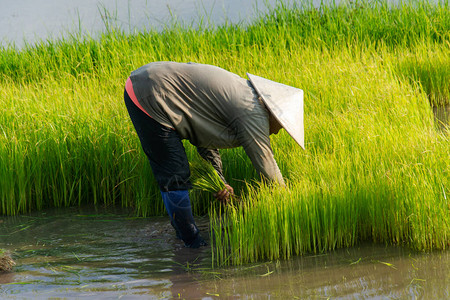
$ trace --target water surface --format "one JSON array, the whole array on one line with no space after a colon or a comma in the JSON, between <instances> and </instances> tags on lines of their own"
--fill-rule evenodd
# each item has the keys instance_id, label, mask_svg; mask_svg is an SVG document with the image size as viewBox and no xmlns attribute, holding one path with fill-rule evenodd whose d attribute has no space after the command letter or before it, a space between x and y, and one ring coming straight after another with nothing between
<instances>
[{"instance_id":1,"label":"water surface","mask_svg":"<svg viewBox=\"0 0 450 300\"><path fill-rule=\"evenodd\" d=\"M325 4L335 3L336 4L352 2L348 0L234 0L79 0L20 0L18 1L2 1L0 12L0 47L13 43L20 49L27 43L32 45L38 42L78 33L85 35L95 36L105 30L107 26L113 26L129 32L146 29L155 29L159 30L176 21L180 23L196 26L200 24L220 25L226 22L247 24L281 1L286 5L307 3L307 8L311 4L316 7ZM396 4L401 0L387 0L388 3ZM431 0L432 4L444 0Z\"/></svg>"},{"instance_id":2,"label":"water surface","mask_svg":"<svg viewBox=\"0 0 450 300\"><path fill-rule=\"evenodd\" d=\"M17 264L13 273L0 274L0 299L40 299L70 297L77 298L113 299L117 298L168 299L176 298L195 299L278 299L329 298L335 299L362 298L401 298L448 299L450 282L450 252L417 253L406 248L368 244L323 254L310 254L283 261L265 262L243 266L211 269L211 251L209 247L198 250L184 248L176 238L167 217L133 218L133 214L122 211L95 211L77 208L59 211L54 210L16 217L1 217L0 222L0 247L11 251ZM199 218L198 222L203 233L208 231L208 218Z\"/></svg>"},{"instance_id":3,"label":"water surface","mask_svg":"<svg viewBox=\"0 0 450 300\"><path fill-rule=\"evenodd\" d=\"M269 7L274 5L278 0L251 1L229 0L132 0L45 0L22 0L18 1L2 1L2 7L0 11L0 45L6 45L13 42L20 48L26 43L33 44L38 41L56 38L72 33L80 33L94 36L98 33L106 29L107 24L130 32L147 28L161 29L175 21L196 26L200 24L212 23L219 25L228 22L236 23L251 20L260 12L264 12Z\"/></svg>"}]
</instances>

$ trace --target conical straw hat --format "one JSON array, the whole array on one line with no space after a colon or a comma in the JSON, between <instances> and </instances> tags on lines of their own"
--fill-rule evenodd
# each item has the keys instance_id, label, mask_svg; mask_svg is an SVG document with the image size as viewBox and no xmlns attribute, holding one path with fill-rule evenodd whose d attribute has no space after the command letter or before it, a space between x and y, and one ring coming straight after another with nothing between
<instances>
[{"instance_id":1,"label":"conical straw hat","mask_svg":"<svg viewBox=\"0 0 450 300\"><path fill-rule=\"evenodd\" d=\"M299 89L247 73L248 78L259 95L262 99L269 110L282 126L300 146L304 149L304 135L303 112L303 90Z\"/></svg>"}]
</instances>

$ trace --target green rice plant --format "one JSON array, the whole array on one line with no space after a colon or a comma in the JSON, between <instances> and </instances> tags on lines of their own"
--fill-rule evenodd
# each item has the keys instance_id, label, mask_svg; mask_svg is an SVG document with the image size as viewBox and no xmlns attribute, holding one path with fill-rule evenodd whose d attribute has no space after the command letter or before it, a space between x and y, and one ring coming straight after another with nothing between
<instances>
[{"instance_id":1,"label":"green rice plant","mask_svg":"<svg viewBox=\"0 0 450 300\"><path fill-rule=\"evenodd\" d=\"M191 203L193 210L198 214L208 214L210 207L216 207L217 203L213 197L215 193L225 188L225 185L217 173L212 166L212 165L204 161L196 155L192 155L195 158L190 161L191 180L193 191L190 193L191 197Z\"/></svg>"},{"instance_id":2,"label":"green rice plant","mask_svg":"<svg viewBox=\"0 0 450 300\"><path fill-rule=\"evenodd\" d=\"M191 179L193 188L198 190L207 192L212 193L216 193L221 190L225 189L225 184L214 169L210 163L199 160L189 163L191 172Z\"/></svg>"},{"instance_id":3,"label":"green rice plant","mask_svg":"<svg viewBox=\"0 0 450 300\"><path fill-rule=\"evenodd\" d=\"M396 73L378 66L384 61L394 59L389 49L385 52L359 51L357 60L345 49L323 57L315 57L305 48L296 56L305 58L295 78L279 76L281 82L293 81L304 88L307 96L305 100L307 147L303 152L284 132L273 138L274 153L289 183L287 190L262 187L244 195L243 205L226 212L227 218L222 217L220 212L212 211L211 219L219 220L212 223L212 233L225 233L211 236L216 265L249 263L264 259L279 259L310 252L322 252L355 245L361 241L372 240L376 242L408 245L419 250L448 248L448 234L450 221L448 217L449 167L448 136L434 131L431 111L426 95L416 86L412 86L396 77ZM314 57L314 64L305 63L310 57ZM283 61L278 59L276 63L283 70Z\"/></svg>"},{"instance_id":4,"label":"green rice plant","mask_svg":"<svg viewBox=\"0 0 450 300\"><path fill-rule=\"evenodd\" d=\"M209 210L218 208L219 202L224 206L234 206L240 201L240 197L236 194L232 194L226 203L212 200L211 196L215 196L216 193L225 189L226 188L225 184L220 177L211 164L199 158L197 154L189 164L191 173L191 181L193 189L191 196L193 199L193 206L195 211L199 212L203 209L208 208L204 213L209 213ZM211 202L210 206L207 202Z\"/></svg>"},{"instance_id":5,"label":"green rice plant","mask_svg":"<svg viewBox=\"0 0 450 300\"><path fill-rule=\"evenodd\" d=\"M450 59L449 55L450 51L450 45L447 41L447 46L430 48L424 46L413 49L413 52L407 49L403 49L397 52L396 56L398 60L397 71L401 76L405 76L407 78L414 84L420 85L428 96L430 100L431 105L435 107L440 106L450 105Z\"/></svg>"}]
</instances>

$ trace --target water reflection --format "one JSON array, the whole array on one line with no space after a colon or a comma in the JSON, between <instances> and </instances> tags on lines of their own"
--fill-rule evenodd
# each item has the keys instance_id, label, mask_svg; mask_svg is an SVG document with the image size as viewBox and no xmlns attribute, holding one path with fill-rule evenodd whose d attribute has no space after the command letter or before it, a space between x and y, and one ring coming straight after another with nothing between
<instances>
[{"instance_id":1,"label":"water reflection","mask_svg":"<svg viewBox=\"0 0 450 300\"><path fill-rule=\"evenodd\" d=\"M188 252L175 237L167 217L157 217L149 219L133 218L131 214L109 214L74 209L61 212L53 211L17 217L6 217L0 224L0 247L13 251L17 265L12 273L0 274L0 298L12 297L19 292L22 297L31 298L47 295L54 297L83 297L87 295L99 295L106 298L121 295L169 295L172 284L171 277L180 274L186 274L185 266L193 265L201 255L209 257L209 248L204 248L203 251ZM206 217L199 221L205 223Z\"/></svg>"},{"instance_id":2,"label":"water reflection","mask_svg":"<svg viewBox=\"0 0 450 300\"><path fill-rule=\"evenodd\" d=\"M231 297L235 295L244 295L249 298L303 299L330 298L379 298L412 299L416 298L433 299L448 299L449 295L450 277L448 270L450 266L450 257L449 252L441 252L430 254L418 254L402 248L371 245L366 245L355 248L336 251L328 254L298 257L287 261L266 263L231 270L222 279L203 283L202 288L212 294L218 294L222 297Z\"/></svg>"},{"instance_id":3,"label":"water reflection","mask_svg":"<svg viewBox=\"0 0 450 300\"><path fill-rule=\"evenodd\" d=\"M101 213L80 209L53 211L17 217L4 217L0 225L0 247L14 252L16 264L14 273L0 274L0 299L25 298L83 297L116 298L120 297L170 299L175 298L196 299L227 298L231 299L258 298L294 299L330 297L335 298L412 298L443 299L449 297L450 275L448 271L450 264L450 252L416 253L405 248L368 245L317 255L306 255L286 261L267 262L237 267L211 270L211 253L208 247L198 250L183 248L181 242L176 239L168 219L164 217L146 218L133 218L131 214L122 212ZM203 232L208 230L207 218L199 218L198 222Z\"/></svg>"}]
</instances>

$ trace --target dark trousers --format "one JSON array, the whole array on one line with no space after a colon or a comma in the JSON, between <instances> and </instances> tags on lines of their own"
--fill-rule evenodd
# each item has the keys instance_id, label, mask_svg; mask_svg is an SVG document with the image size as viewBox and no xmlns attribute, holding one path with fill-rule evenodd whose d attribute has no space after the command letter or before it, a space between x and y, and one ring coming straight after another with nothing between
<instances>
[{"instance_id":1,"label":"dark trousers","mask_svg":"<svg viewBox=\"0 0 450 300\"><path fill-rule=\"evenodd\" d=\"M181 190L186 190L191 188L189 163L181 139L176 131L172 129L162 125L146 114L134 104L125 90L124 99L127 109L144 151L148 158L154 175L162 192Z\"/></svg>"}]
</instances>

